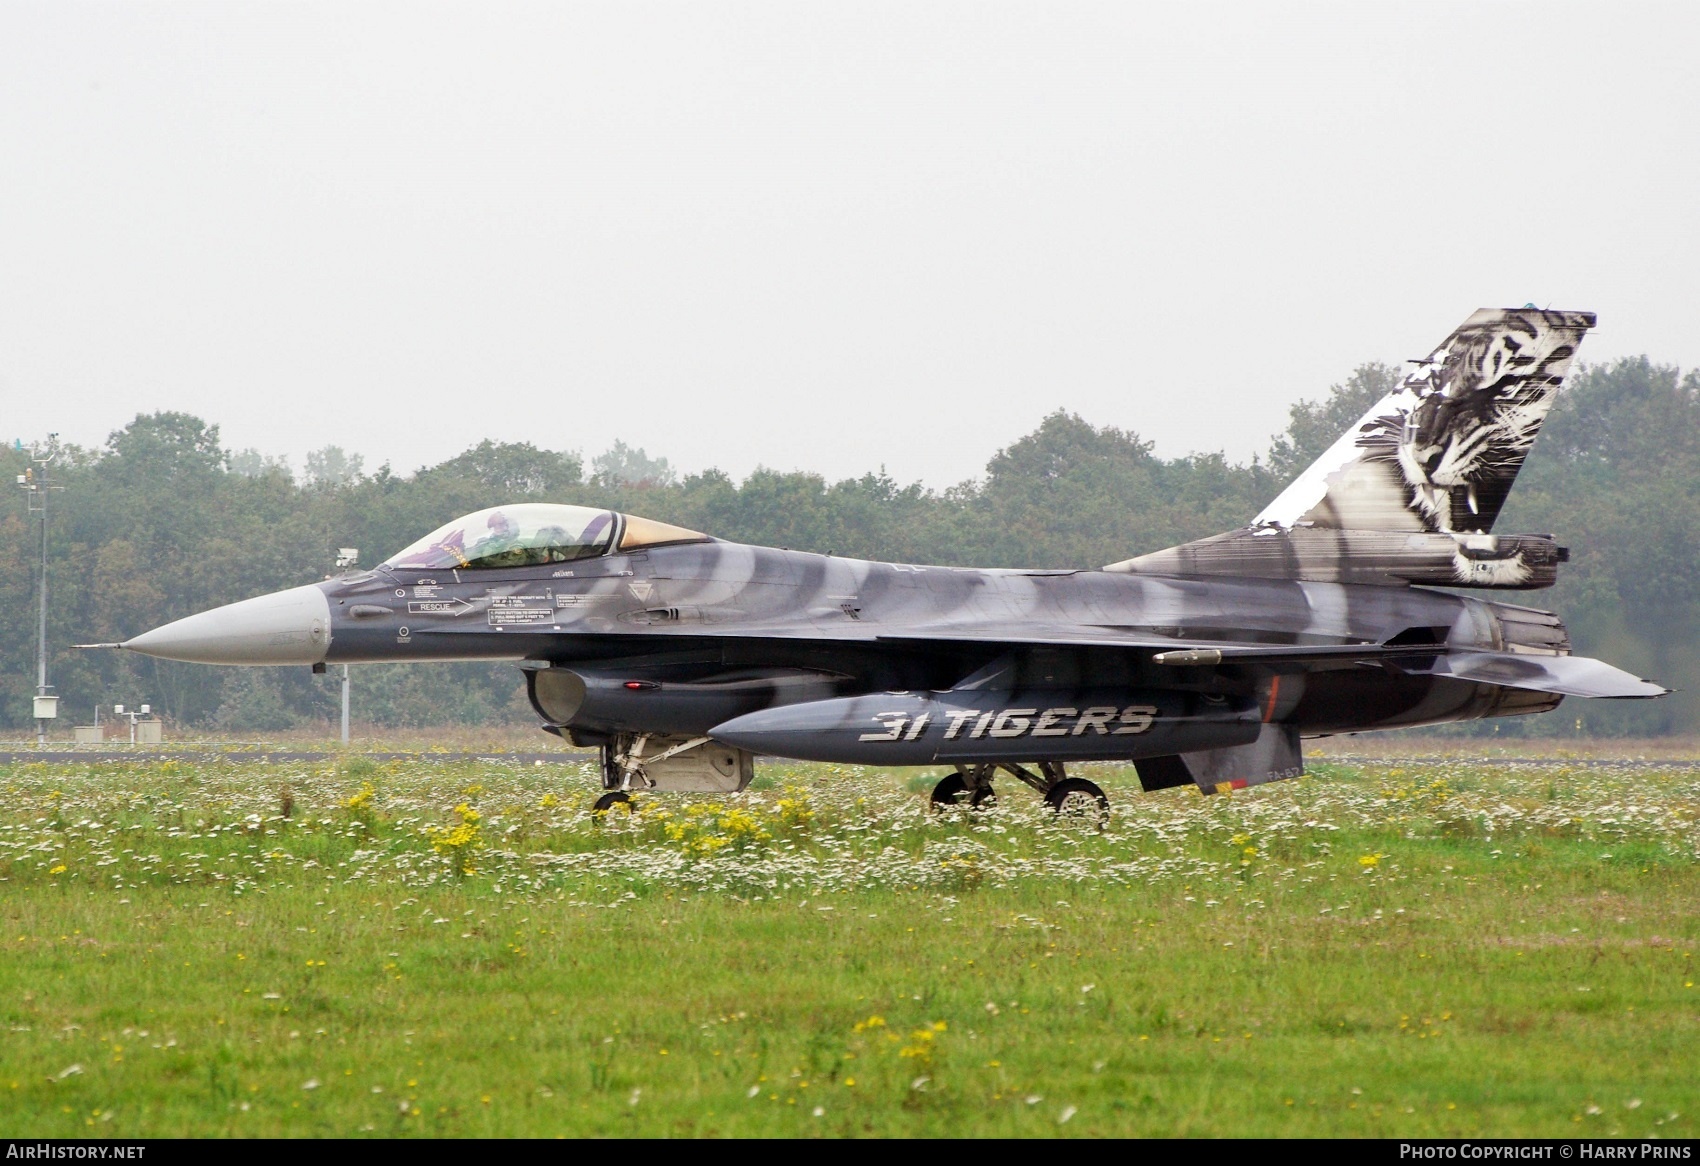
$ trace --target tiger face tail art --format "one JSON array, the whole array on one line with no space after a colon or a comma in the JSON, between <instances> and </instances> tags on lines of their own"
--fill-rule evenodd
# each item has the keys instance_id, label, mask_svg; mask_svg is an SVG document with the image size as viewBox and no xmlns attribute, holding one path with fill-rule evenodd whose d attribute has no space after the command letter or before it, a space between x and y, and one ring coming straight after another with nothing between
<instances>
[{"instance_id":1,"label":"tiger face tail art","mask_svg":"<svg viewBox=\"0 0 1700 1166\"><path fill-rule=\"evenodd\" d=\"M1524 309L1478 310L1421 362L1397 390L1385 397L1255 518L1253 526L1486 534L1492 527L1585 334L1596 322L1593 313Z\"/></svg>"},{"instance_id":2,"label":"tiger face tail art","mask_svg":"<svg viewBox=\"0 0 1700 1166\"><path fill-rule=\"evenodd\" d=\"M1546 535L1493 535L1492 529L1586 331L1596 322L1593 313L1520 309L1483 309L1476 312L1354 425L1245 528L1114 564L1108 570L1150 574L1219 575L1335 582L1442 585L1526 590L1551 586L1567 553Z\"/></svg>"}]
</instances>

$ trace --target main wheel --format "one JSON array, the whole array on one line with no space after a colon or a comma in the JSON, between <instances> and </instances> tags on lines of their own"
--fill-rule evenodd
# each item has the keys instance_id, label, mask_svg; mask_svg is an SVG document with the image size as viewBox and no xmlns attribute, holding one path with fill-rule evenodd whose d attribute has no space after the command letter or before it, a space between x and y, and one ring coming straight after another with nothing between
<instances>
[{"instance_id":1,"label":"main wheel","mask_svg":"<svg viewBox=\"0 0 1700 1166\"><path fill-rule=\"evenodd\" d=\"M954 773L943 778L934 787L930 796L932 806L936 809L966 805L973 809L988 809L996 805L996 792L988 785L971 787L961 773Z\"/></svg>"},{"instance_id":2,"label":"main wheel","mask_svg":"<svg viewBox=\"0 0 1700 1166\"><path fill-rule=\"evenodd\" d=\"M1089 781L1079 778L1066 778L1053 784L1043 796L1046 803L1057 815L1094 821L1101 830L1109 818L1109 803L1107 797L1100 787Z\"/></svg>"},{"instance_id":3,"label":"main wheel","mask_svg":"<svg viewBox=\"0 0 1700 1166\"><path fill-rule=\"evenodd\" d=\"M605 814L616 805L624 804L629 807L631 803L631 796L626 792L617 790L606 793L599 797L593 805L593 814Z\"/></svg>"}]
</instances>

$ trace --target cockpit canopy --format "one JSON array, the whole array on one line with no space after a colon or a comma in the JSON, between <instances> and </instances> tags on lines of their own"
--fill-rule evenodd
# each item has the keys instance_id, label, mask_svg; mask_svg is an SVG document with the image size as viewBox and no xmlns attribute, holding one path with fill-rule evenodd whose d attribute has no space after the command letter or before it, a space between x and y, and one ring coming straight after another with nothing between
<instances>
[{"instance_id":1,"label":"cockpit canopy","mask_svg":"<svg viewBox=\"0 0 1700 1166\"><path fill-rule=\"evenodd\" d=\"M481 510L452 521L401 551L384 565L393 568L432 570L474 570L564 563L603 555L618 545L622 551L667 543L706 540L706 535L659 522L586 507L540 503L520 503Z\"/></svg>"}]
</instances>

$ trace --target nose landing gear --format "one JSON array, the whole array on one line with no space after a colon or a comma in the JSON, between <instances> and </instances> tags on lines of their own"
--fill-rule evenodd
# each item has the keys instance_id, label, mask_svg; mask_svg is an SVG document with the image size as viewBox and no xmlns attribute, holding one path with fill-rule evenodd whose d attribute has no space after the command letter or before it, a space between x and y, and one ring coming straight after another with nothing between
<instances>
[{"instance_id":1,"label":"nose landing gear","mask_svg":"<svg viewBox=\"0 0 1700 1166\"><path fill-rule=\"evenodd\" d=\"M1068 777L1062 762L1038 762L1039 774L1017 763L998 762L957 767L957 772L941 779L931 792L931 804L936 809L965 805L973 809L989 809L997 804L991 778L1001 769L1039 793L1049 808L1060 817L1092 821L1100 831L1108 823L1109 800L1100 786L1084 779Z\"/></svg>"},{"instance_id":2,"label":"nose landing gear","mask_svg":"<svg viewBox=\"0 0 1700 1166\"><path fill-rule=\"evenodd\" d=\"M607 814L614 806L623 804L629 807L631 803L631 795L623 790L615 790L603 794L594 803L592 809L593 814Z\"/></svg>"}]
</instances>

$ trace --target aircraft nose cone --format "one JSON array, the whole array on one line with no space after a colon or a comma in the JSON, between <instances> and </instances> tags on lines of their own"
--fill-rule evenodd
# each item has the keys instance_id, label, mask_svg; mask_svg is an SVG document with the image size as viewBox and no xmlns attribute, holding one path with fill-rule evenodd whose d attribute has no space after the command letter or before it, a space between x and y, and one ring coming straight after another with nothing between
<instances>
[{"instance_id":1,"label":"aircraft nose cone","mask_svg":"<svg viewBox=\"0 0 1700 1166\"><path fill-rule=\"evenodd\" d=\"M307 585L242 601L177 620L124 642L121 647L159 658L210 664L263 665L315 664L325 659L330 637L330 611L325 593L316 586Z\"/></svg>"}]
</instances>

